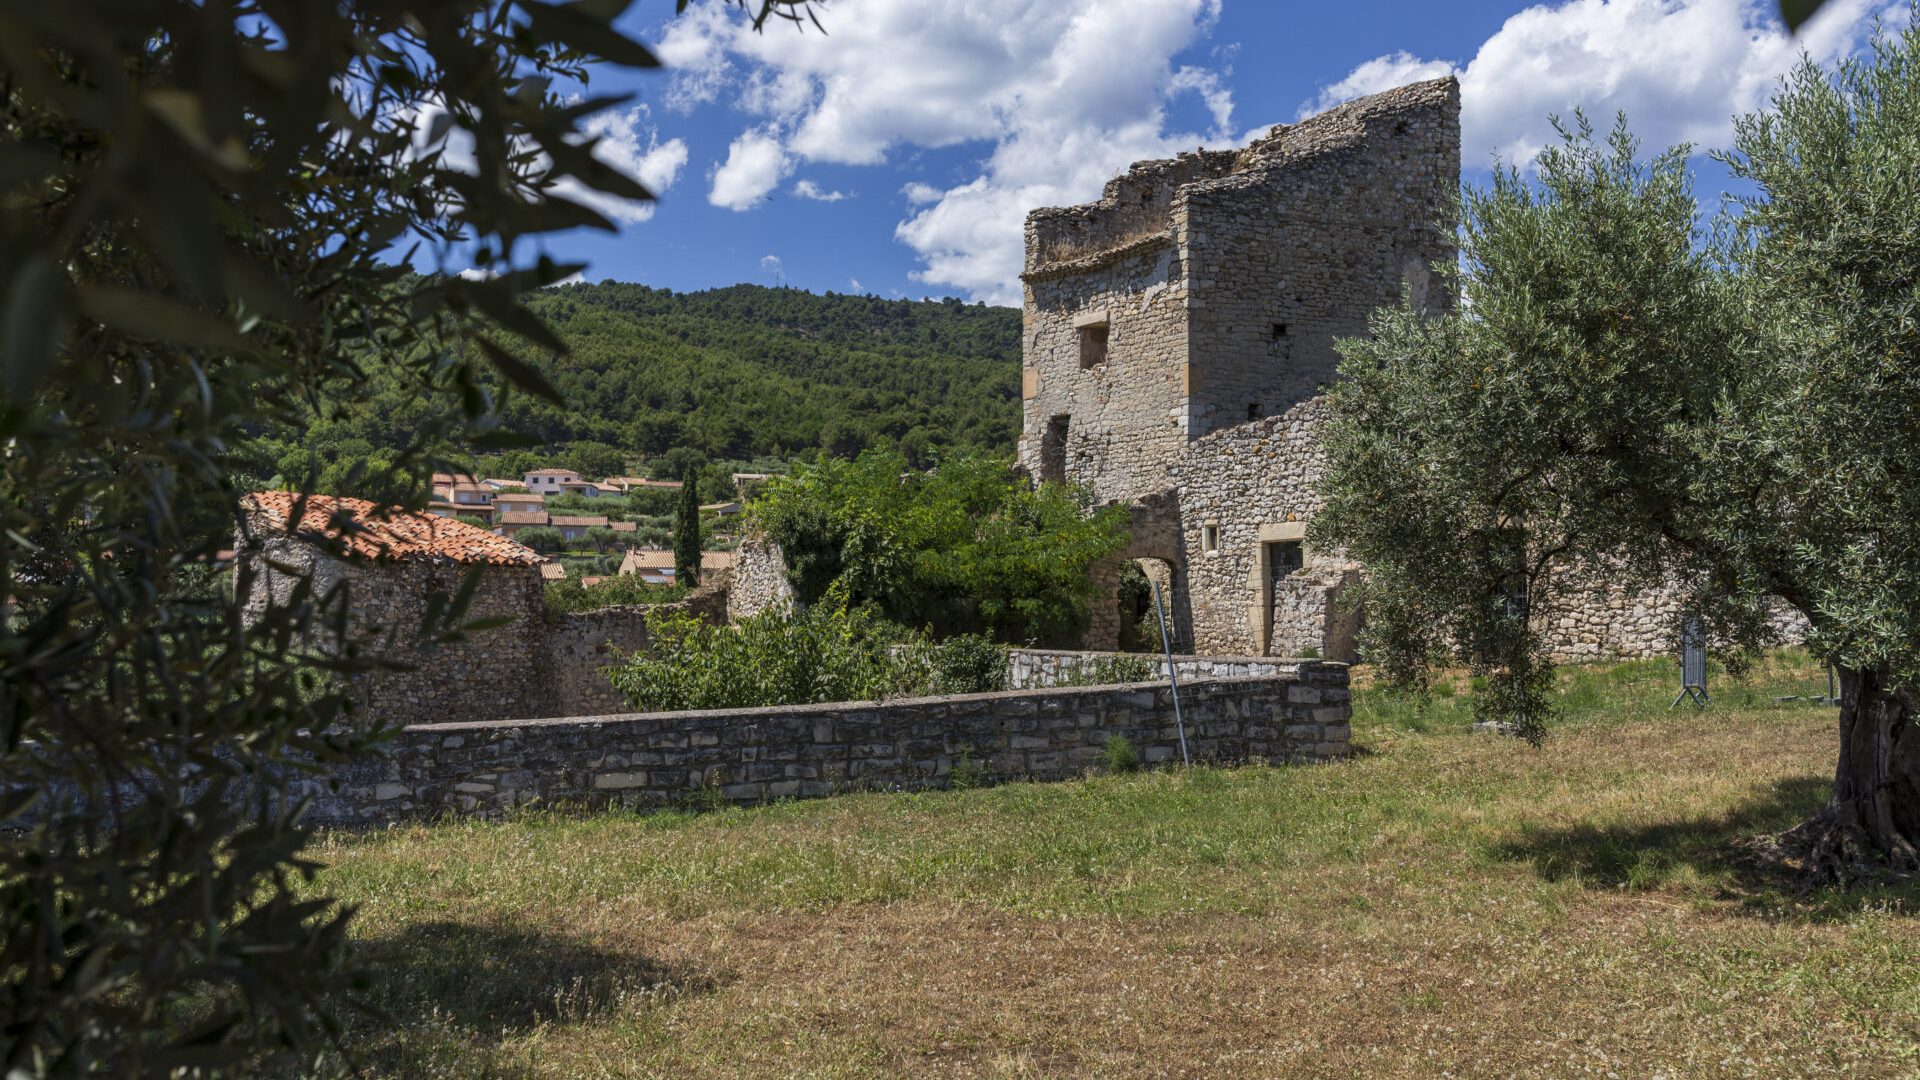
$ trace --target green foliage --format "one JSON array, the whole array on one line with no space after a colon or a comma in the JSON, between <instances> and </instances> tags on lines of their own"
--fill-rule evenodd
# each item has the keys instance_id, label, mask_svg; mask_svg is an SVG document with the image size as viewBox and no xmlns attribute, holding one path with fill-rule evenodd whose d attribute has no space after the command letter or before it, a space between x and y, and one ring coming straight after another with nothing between
<instances>
[{"instance_id":1,"label":"green foliage","mask_svg":"<svg viewBox=\"0 0 1920 1080\"><path fill-rule=\"evenodd\" d=\"M873 604L897 623L928 628L937 636L976 631L1004 642L1056 641L1068 638L1085 618L1090 566L1125 545L1126 511L1115 506L1088 513L1070 490L1053 484L1034 490L998 458L959 455L941 460L935 469L916 472L899 452L868 451L854 461L826 459L769 482L752 513L783 550L799 597L809 603L840 583L855 604Z\"/></svg>"},{"instance_id":2,"label":"green foliage","mask_svg":"<svg viewBox=\"0 0 1920 1080\"><path fill-rule=\"evenodd\" d=\"M515 531L511 537L517 543L543 553L549 553L561 550L565 545L564 537L558 529L546 526L533 526Z\"/></svg>"},{"instance_id":3,"label":"green foliage","mask_svg":"<svg viewBox=\"0 0 1920 1080\"><path fill-rule=\"evenodd\" d=\"M1870 55L1823 70L1807 61L1786 80L1767 110L1736 122L1735 150L1722 159L1754 191L1709 230L1700 222L1681 148L1642 163L1623 121L1602 147L1582 120L1540 158L1537 184L1508 169L1465 197L1461 270L1464 310L1435 320L1404 309L1378 314L1371 339L1343 342L1343 380L1333 391L1325 510L1314 522L1315 543L1344 547L1366 565L1367 654L1404 680L1441 657L1466 661L1489 679L1485 711L1536 738L1551 710L1535 613L1568 584L1554 564L1637 590L1675 579L1691 590L1682 608L1718 637L1747 647L1764 640L1769 596L1809 619L1814 648L1843 669L1842 749L1825 833L1808 831L1810 867L1845 878L1882 854L1904 869L1920 867L1920 762L1907 691L1920 676L1920 547L1896 541L1920 514L1920 83L1920 18L1901 29L1878 35Z\"/></svg>"},{"instance_id":4,"label":"green foliage","mask_svg":"<svg viewBox=\"0 0 1920 1080\"><path fill-rule=\"evenodd\" d=\"M609 576L594 586L587 587L578 576L546 583L544 593L547 611L557 613L590 611L615 606L669 603L683 599L692 590L680 585L653 585L646 582L637 574Z\"/></svg>"},{"instance_id":5,"label":"green foliage","mask_svg":"<svg viewBox=\"0 0 1920 1080\"><path fill-rule=\"evenodd\" d=\"M959 634L929 646L926 663L929 674L928 692L934 694L965 694L995 692L1007 689L1009 678L1009 659L1006 647L983 635Z\"/></svg>"},{"instance_id":6,"label":"green foliage","mask_svg":"<svg viewBox=\"0 0 1920 1080\"><path fill-rule=\"evenodd\" d=\"M1162 678L1156 665L1151 661L1140 656L1113 654L1102 654L1083 658L1079 662L1066 665L1053 685L1060 687L1096 686L1157 681Z\"/></svg>"},{"instance_id":7,"label":"green foliage","mask_svg":"<svg viewBox=\"0 0 1920 1080\"><path fill-rule=\"evenodd\" d=\"M1134 743L1124 735L1116 734L1108 735L1103 748L1103 758L1106 769L1109 773L1121 774L1138 771L1140 764L1138 750Z\"/></svg>"},{"instance_id":8,"label":"green foliage","mask_svg":"<svg viewBox=\"0 0 1920 1080\"><path fill-rule=\"evenodd\" d=\"M924 669L897 660L894 647L910 637L866 608L850 606L838 594L804 610L774 608L731 624L716 625L683 610L663 609L647 613L651 649L634 655L610 673L613 684L641 711L670 711L881 699L924 684Z\"/></svg>"},{"instance_id":9,"label":"green foliage","mask_svg":"<svg viewBox=\"0 0 1920 1080\"><path fill-rule=\"evenodd\" d=\"M973 758L971 745L963 745L951 767L948 778L949 787L957 791L968 791L986 786L990 778L985 768Z\"/></svg>"},{"instance_id":10,"label":"green foliage","mask_svg":"<svg viewBox=\"0 0 1920 1080\"><path fill-rule=\"evenodd\" d=\"M690 480L682 485L673 534L676 575L676 582L685 585L698 585L700 578L703 542L697 488Z\"/></svg>"},{"instance_id":11,"label":"green foliage","mask_svg":"<svg viewBox=\"0 0 1920 1080\"><path fill-rule=\"evenodd\" d=\"M930 464L937 449L948 447L1007 454L1018 426L1019 311L954 302L889 300L743 285L692 294L607 281L544 289L528 303L568 349L527 360L566 403L518 394L502 402L503 424L540 445L477 456L471 465L478 476L518 477L528 468L558 465L593 479L634 473L641 458L656 479L699 475L704 502L734 497L725 461L751 472L818 452L851 457L868 447L899 449L917 468ZM303 489L376 498L411 492L418 477L393 470L391 452L408 445L438 405L410 394L406 383L375 374L369 399L350 412L321 411L267 432L252 451L259 476L281 475Z\"/></svg>"},{"instance_id":12,"label":"green foliage","mask_svg":"<svg viewBox=\"0 0 1920 1080\"><path fill-rule=\"evenodd\" d=\"M7 1075L239 1075L302 1066L337 1026L348 910L299 887L316 869L287 782L362 755L382 737L381 718L357 715L343 680L389 660L352 631L347 594L283 569L268 591L250 563L215 577L208 569L246 523L239 496L268 477L342 487L378 499L423 501L420 479L450 456L503 441L500 410L557 394L524 353L566 354L566 345L519 298L581 268L532 257L554 232L613 226L578 196L646 199L645 188L590 156L586 118L612 101L574 97L596 58L651 67L652 55L612 25L624 6L458 1L244 6L80 0L63 6L7 4L0 22L0 414L0 588L8 621L0 642L0 1005ZM416 635L431 646L466 629L467 591L433 597ZM450 272L422 277L388 260L408 247ZM498 275L481 281L451 275L471 259Z\"/></svg>"}]
</instances>

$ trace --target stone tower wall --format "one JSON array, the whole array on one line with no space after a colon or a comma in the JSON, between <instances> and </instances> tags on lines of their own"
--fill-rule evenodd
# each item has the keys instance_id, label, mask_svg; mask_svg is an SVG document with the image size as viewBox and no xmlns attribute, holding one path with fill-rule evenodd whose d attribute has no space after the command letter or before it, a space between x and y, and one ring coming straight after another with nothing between
<instances>
[{"instance_id":1,"label":"stone tower wall","mask_svg":"<svg viewBox=\"0 0 1920 1080\"><path fill-rule=\"evenodd\" d=\"M1371 312L1399 302L1404 287L1436 311L1448 306L1444 290L1428 290L1432 266L1455 257L1452 203L1460 175L1458 84L1449 79L1407 86L1342 106L1303 123L1281 128L1249 147L1234 173L1183 188L1186 221L1183 257L1192 268L1190 311L1191 438L1285 411L1331 383L1337 367L1334 339L1365 335Z\"/></svg>"},{"instance_id":2,"label":"stone tower wall","mask_svg":"<svg viewBox=\"0 0 1920 1080\"><path fill-rule=\"evenodd\" d=\"M1191 153L1172 160L1141 162L1108 184L1101 200L1085 206L1036 210L1026 222L1022 464L1038 478L1061 472L1105 500L1128 500L1167 488L1172 463L1192 439L1257 415L1273 415L1317 392L1334 371L1333 337L1362 332L1372 309L1397 300L1404 282L1423 295L1430 262L1451 257L1452 232L1442 225L1458 175L1458 87L1448 79L1416 84L1350 103L1295 125L1278 127L1243 151ZM1089 325L1107 328L1105 360L1084 364L1081 331ZM1064 447L1056 447L1059 417L1066 417Z\"/></svg>"}]
</instances>

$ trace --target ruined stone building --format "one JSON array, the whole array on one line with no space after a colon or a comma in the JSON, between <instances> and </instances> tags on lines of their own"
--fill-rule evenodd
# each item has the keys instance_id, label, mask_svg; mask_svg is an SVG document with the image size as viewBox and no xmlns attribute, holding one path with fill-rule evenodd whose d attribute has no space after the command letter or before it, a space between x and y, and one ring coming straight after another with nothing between
<instances>
[{"instance_id":1,"label":"ruined stone building","mask_svg":"<svg viewBox=\"0 0 1920 1080\"><path fill-rule=\"evenodd\" d=\"M1133 507L1130 548L1102 573L1102 592L1112 597L1124 560L1135 560L1165 590L1176 647L1197 653L1353 657L1360 619L1337 602L1360 568L1336 552L1315 551L1304 542L1326 458L1316 430L1325 412L1320 390L1336 376L1335 338L1363 335L1371 312L1402 299L1438 314L1453 298L1430 283L1432 267L1456 258L1453 201L1460 175L1459 85L1450 78L1402 86L1272 130L1242 150L1197 152L1135 164L1090 205L1036 210L1026 220L1022 464L1036 479L1076 481L1100 499ZM1537 614L1551 651L1564 660L1667 652L1680 594L1628 595L1615 590L1572 596ZM1145 612L1096 601L1086 647L1113 648L1124 622Z\"/></svg>"},{"instance_id":2,"label":"ruined stone building","mask_svg":"<svg viewBox=\"0 0 1920 1080\"><path fill-rule=\"evenodd\" d=\"M1179 647L1206 653L1349 655L1356 626L1333 603L1352 565L1304 547L1305 521L1315 508L1320 448L1313 432L1320 389L1336 375L1335 338L1364 334L1370 313L1409 292L1414 303L1440 311L1450 298L1429 286L1430 266L1453 257L1452 201L1459 179L1459 90L1454 79L1407 85L1271 131L1241 151L1205 151L1135 164L1090 205L1034 211L1026 222L1022 463L1035 477L1084 483L1099 499L1134 505L1134 536L1126 557L1142 560L1167 589ZM1087 645L1111 647L1128 612L1098 605Z\"/></svg>"}]
</instances>

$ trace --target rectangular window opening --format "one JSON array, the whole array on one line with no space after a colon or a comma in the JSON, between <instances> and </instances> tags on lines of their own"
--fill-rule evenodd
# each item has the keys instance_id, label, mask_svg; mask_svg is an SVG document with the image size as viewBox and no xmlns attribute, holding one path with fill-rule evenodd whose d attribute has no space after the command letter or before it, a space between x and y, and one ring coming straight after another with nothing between
<instances>
[{"instance_id":1,"label":"rectangular window opening","mask_svg":"<svg viewBox=\"0 0 1920 1080\"><path fill-rule=\"evenodd\" d=\"M1219 547L1219 525L1214 523L1208 523L1203 526L1202 547L1204 554L1217 554Z\"/></svg>"},{"instance_id":2,"label":"rectangular window opening","mask_svg":"<svg viewBox=\"0 0 1920 1080\"><path fill-rule=\"evenodd\" d=\"M1260 403L1256 402L1252 402L1247 405L1246 410L1246 419L1250 421L1259 419L1262 415L1262 408Z\"/></svg>"},{"instance_id":3,"label":"rectangular window opening","mask_svg":"<svg viewBox=\"0 0 1920 1080\"><path fill-rule=\"evenodd\" d=\"M1274 322L1271 327L1271 337L1274 342L1278 342L1282 341L1288 337L1289 331L1288 324L1281 322Z\"/></svg>"},{"instance_id":4,"label":"rectangular window opening","mask_svg":"<svg viewBox=\"0 0 1920 1080\"><path fill-rule=\"evenodd\" d=\"M1084 369L1094 367L1105 362L1107 358L1109 335L1109 325L1104 322L1078 327L1080 367Z\"/></svg>"},{"instance_id":5,"label":"rectangular window opening","mask_svg":"<svg viewBox=\"0 0 1920 1080\"><path fill-rule=\"evenodd\" d=\"M1040 452L1040 482L1064 483L1066 479L1066 452L1070 421L1070 415L1064 414L1050 417L1043 437Z\"/></svg>"}]
</instances>

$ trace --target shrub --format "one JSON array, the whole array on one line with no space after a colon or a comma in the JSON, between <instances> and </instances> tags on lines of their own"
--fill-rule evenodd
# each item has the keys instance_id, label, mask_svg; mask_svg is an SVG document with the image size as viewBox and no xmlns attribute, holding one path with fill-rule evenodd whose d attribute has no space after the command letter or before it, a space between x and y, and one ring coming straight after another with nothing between
<instances>
[{"instance_id":1,"label":"shrub","mask_svg":"<svg viewBox=\"0 0 1920 1080\"><path fill-rule=\"evenodd\" d=\"M1136 771L1140 764L1138 752L1134 743L1125 736L1117 733L1109 736L1104 745L1104 760L1107 771L1111 773L1128 773Z\"/></svg>"},{"instance_id":2,"label":"shrub","mask_svg":"<svg viewBox=\"0 0 1920 1080\"><path fill-rule=\"evenodd\" d=\"M642 711L736 708L875 699L918 691L925 683L925 666L896 656L895 646L913 640L913 635L879 618L869 609L850 607L838 590L824 602L803 610L775 609L726 625L713 625L685 611L668 608L647 613L651 650L633 655L609 674L615 687Z\"/></svg>"},{"instance_id":3,"label":"shrub","mask_svg":"<svg viewBox=\"0 0 1920 1080\"><path fill-rule=\"evenodd\" d=\"M510 538L516 542L540 552L550 552L560 550L564 545L564 539L558 529L542 526L536 526L520 530Z\"/></svg>"},{"instance_id":4,"label":"shrub","mask_svg":"<svg viewBox=\"0 0 1920 1080\"><path fill-rule=\"evenodd\" d=\"M1053 685L1061 687L1094 686L1155 681L1161 677L1158 668L1151 662L1138 656L1126 655L1100 655L1063 669L1061 676Z\"/></svg>"},{"instance_id":5,"label":"shrub","mask_svg":"<svg viewBox=\"0 0 1920 1080\"><path fill-rule=\"evenodd\" d=\"M799 599L810 603L836 583L843 583L852 602L877 604L888 618L938 634L983 633L1005 643L1065 639L1082 624L1092 588L1087 570L1125 545L1128 514L1117 506L1088 512L1079 493L1055 483L1035 489L999 458L961 455L939 461L937 469L915 472L898 452L870 450L854 461L825 459L769 481L753 509L760 524L783 549Z\"/></svg>"},{"instance_id":6,"label":"shrub","mask_svg":"<svg viewBox=\"0 0 1920 1080\"><path fill-rule=\"evenodd\" d=\"M966 634L949 639L929 649L929 691L936 694L958 694L996 692L1007 689L1009 678L1007 648L982 635Z\"/></svg>"},{"instance_id":7,"label":"shrub","mask_svg":"<svg viewBox=\"0 0 1920 1080\"><path fill-rule=\"evenodd\" d=\"M622 605L647 605L669 603L684 599L690 590L679 585L653 585L636 575L611 576L591 587L585 586L579 576L547 583L544 592L547 611L555 613L587 611Z\"/></svg>"}]
</instances>

